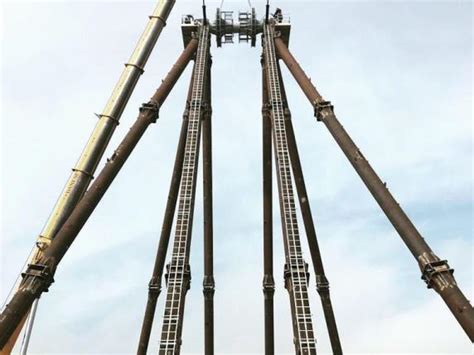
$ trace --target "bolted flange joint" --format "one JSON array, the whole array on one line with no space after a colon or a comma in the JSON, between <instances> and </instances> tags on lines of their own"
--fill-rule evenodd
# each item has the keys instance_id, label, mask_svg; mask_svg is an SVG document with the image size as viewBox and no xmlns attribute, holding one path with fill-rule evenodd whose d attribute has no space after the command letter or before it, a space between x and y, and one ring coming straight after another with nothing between
<instances>
[{"instance_id":1,"label":"bolted flange joint","mask_svg":"<svg viewBox=\"0 0 474 355\"><path fill-rule=\"evenodd\" d=\"M290 285L289 283L291 279L293 276L297 276L298 278L305 277L308 283L310 275L308 271L308 263L307 263L302 260L295 264L289 265L287 262L284 267L284 273L285 287L288 289Z\"/></svg>"},{"instance_id":2,"label":"bolted flange joint","mask_svg":"<svg viewBox=\"0 0 474 355\"><path fill-rule=\"evenodd\" d=\"M325 275L316 275L316 287L317 291L320 295L323 294L327 294L329 291L329 282Z\"/></svg>"},{"instance_id":3,"label":"bolted flange joint","mask_svg":"<svg viewBox=\"0 0 474 355\"><path fill-rule=\"evenodd\" d=\"M48 292L49 287L54 281L54 273L49 265L41 263L33 263L29 264L26 270L22 275L23 280L31 279L37 287L34 292L39 294L42 292Z\"/></svg>"},{"instance_id":4,"label":"bolted flange joint","mask_svg":"<svg viewBox=\"0 0 474 355\"><path fill-rule=\"evenodd\" d=\"M262 105L262 107L261 111L262 115L268 115L270 113L271 109L271 105L268 103L266 103Z\"/></svg>"},{"instance_id":5,"label":"bolted flange joint","mask_svg":"<svg viewBox=\"0 0 474 355\"><path fill-rule=\"evenodd\" d=\"M314 110L314 114L317 119L317 121L324 121L327 115L334 114L334 107L331 103L330 101L315 101L313 104Z\"/></svg>"},{"instance_id":6,"label":"bolted flange joint","mask_svg":"<svg viewBox=\"0 0 474 355\"><path fill-rule=\"evenodd\" d=\"M454 269L450 268L446 260L438 260L434 261L428 262L423 266L421 279L424 280L427 285L427 288L432 288L434 280L438 275L443 274L448 274L450 277L454 273Z\"/></svg>"},{"instance_id":7,"label":"bolted flange joint","mask_svg":"<svg viewBox=\"0 0 474 355\"><path fill-rule=\"evenodd\" d=\"M265 295L269 295L269 294L273 295L275 291L275 283L274 279L272 275L264 275L262 286L263 286L263 291Z\"/></svg>"},{"instance_id":8,"label":"bolted flange joint","mask_svg":"<svg viewBox=\"0 0 474 355\"><path fill-rule=\"evenodd\" d=\"M212 275L205 275L203 279L203 294L207 297L211 297L214 295L215 291L215 281Z\"/></svg>"},{"instance_id":9,"label":"bolted flange joint","mask_svg":"<svg viewBox=\"0 0 474 355\"><path fill-rule=\"evenodd\" d=\"M159 117L159 105L152 101L147 102L149 103L143 103L139 110L140 114L149 114L151 115L150 120L152 123L156 123L156 122Z\"/></svg>"},{"instance_id":10,"label":"bolted flange joint","mask_svg":"<svg viewBox=\"0 0 474 355\"><path fill-rule=\"evenodd\" d=\"M158 297L161 291L161 280L159 279L160 278L152 277L148 285L148 290L149 294L155 296L153 297Z\"/></svg>"},{"instance_id":11,"label":"bolted flange joint","mask_svg":"<svg viewBox=\"0 0 474 355\"><path fill-rule=\"evenodd\" d=\"M184 265L182 263L178 262L172 260L166 267L167 273L166 271L165 277L166 283L168 287L173 286L173 284L177 282L176 276L182 276L182 285L185 285L188 290L190 287L191 275L191 271L189 263ZM170 275L172 278L170 280ZM170 286L170 281L172 283Z\"/></svg>"}]
</instances>

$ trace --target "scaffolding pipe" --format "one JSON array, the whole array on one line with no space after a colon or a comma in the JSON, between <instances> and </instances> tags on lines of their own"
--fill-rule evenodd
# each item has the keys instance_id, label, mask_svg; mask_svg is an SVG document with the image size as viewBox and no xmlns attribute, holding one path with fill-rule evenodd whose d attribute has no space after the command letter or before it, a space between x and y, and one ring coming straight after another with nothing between
<instances>
[{"instance_id":1,"label":"scaffolding pipe","mask_svg":"<svg viewBox=\"0 0 474 355\"><path fill-rule=\"evenodd\" d=\"M144 71L145 65L165 25L176 0L160 0L152 14L144 31L139 39L135 48L108 100L102 113L98 115L99 119L67 181L44 227L37 239L35 249L28 259L27 264L33 263L40 259L44 250L48 247L57 232L82 197L93 178L94 173L99 163L132 93L140 76ZM14 337L9 343L13 347L20 330L25 321L19 323L20 329L13 333ZM23 348L26 352L31 334L26 334ZM34 313L28 322L28 333L32 332ZM35 306L32 312L36 312L38 300L34 300Z\"/></svg>"},{"instance_id":2,"label":"scaffolding pipe","mask_svg":"<svg viewBox=\"0 0 474 355\"><path fill-rule=\"evenodd\" d=\"M210 55L207 70L207 79L205 102L205 107L202 124L203 154L203 215L204 229L203 233L204 239L204 276L203 283L204 305L204 341L205 355L214 355L214 302L215 286L213 262L213 189L212 166L212 114L211 69L212 61Z\"/></svg>"},{"instance_id":3,"label":"scaffolding pipe","mask_svg":"<svg viewBox=\"0 0 474 355\"><path fill-rule=\"evenodd\" d=\"M137 355L146 355L148 347L156 309L157 301L161 291L162 278L173 222L179 190L179 185L181 180L188 124L189 107L191 98L193 80L191 78L180 134L178 144L174 165L163 222L153 270L151 279L148 286L148 297L143 321L140 336Z\"/></svg>"},{"instance_id":4,"label":"scaffolding pipe","mask_svg":"<svg viewBox=\"0 0 474 355\"><path fill-rule=\"evenodd\" d=\"M272 127L269 102L265 63L262 55L262 144L263 198L263 248L264 270L263 284L264 302L264 313L265 355L274 355L274 302L275 284L273 274L273 231L272 200Z\"/></svg>"},{"instance_id":5,"label":"scaffolding pipe","mask_svg":"<svg viewBox=\"0 0 474 355\"><path fill-rule=\"evenodd\" d=\"M275 45L278 56L283 60L314 108L317 119L325 124L329 131L390 221L419 264L422 274L422 278L427 284L428 288L432 288L438 292L470 339L474 342L474 310L469 301L458 287L453 276L453 271L448 265L446 260L442 260L438 257L434 253L384 184L373 169L335 116L333 107L329 102L324 100L280 38L275 38Z\"/></svg>"},{"instance_id":6,"label":"scaffolding pipe","mask_svg":"<svg viewBox=\"0 0 474 355\"><path fill-rule=\"evenodd\" d=\"M192 39L162 83L148 103L143 105L137 120L87 192L74 209L62 226L42 257L35 263L29 264L19 288L0 316L0 349L6 344L11 335L27 313L33 302L37 298L44 292L46 292L53 281L53 276L57 266L61 260L115 178L148 126L158 118L158 110L193 56L197 47L197 40Z\"/></svg>"}]
</instances>

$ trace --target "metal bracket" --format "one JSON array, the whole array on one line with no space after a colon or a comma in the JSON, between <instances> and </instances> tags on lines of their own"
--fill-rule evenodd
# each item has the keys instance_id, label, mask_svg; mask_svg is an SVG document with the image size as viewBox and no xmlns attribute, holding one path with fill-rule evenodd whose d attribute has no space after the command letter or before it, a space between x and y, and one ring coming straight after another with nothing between
<instances>
[{"instance_id":1,"label":"metal bracket","mask_svg":"<svg viewBox=\"0 0 474 355\"><path fill-rule=\"evenodd\" d=\"M117 126L120 124L119 119L118 119L114 117L109 115L101 114L94 113L94 114L99 120L103 117L105 117L109 119Z\"/></svg>"},{"instance_id":2,"label":"metal bracket","mask_svg":"<svg viewBox=\"0 0 474 355\"><path fill-rule=\"evenodd\" d=\"M331 103L330 101L321 101L317 102L317 101L313 103L314 109L314 114L318 121L323 121L326 115L322 112L327 109L331 110L331 113L334 113L334 107Z\"/></svg>"},{"instance_id":3,"label":"metal bracket","mask_svg":"<svg viewBox=\"0 0 474 355\"><path fill-rule=\"evenodd\" d=\"M263 282L263 292L266 294L275 292L275 284L274 279L272 275L264 275Z\"/></svg>"},{"instance_id":4,"label":"metal bracket","mask_svg":"<svg viewBox=\"0 0 474 355\"><path fill-rule=\"evenodd\" d=\"M203 294L207 297L214 295L215 291L215 281L213 277L214 276L204 276L203 283Z\"/></svg>"},{"instance_id":5,"label":"metal bracket","mask_svg":"<svg viewBox=\"0 0 474 355\"><path fill-rule=\"evenodd\" d=\"M316 288L319 294L320 293L328 293L329 291L329 282L325 275L316 275Z\"/></svg>"},{"instance_id":6,"label":"metal bracket","mask_svg":"<svg viewBox=\"0 0 474 355\"><path fill-rule=\"evenodd\" d=\"M454 272L454 269L450 268L446 260L439 260L437 261L432 261L425 264L422 270L422 274L421 279L425 281L427 285L427 288L432 288L433 278L440 274L445 273L449 273L451 276Z\"/></svg>"},{"instance_id":7,"label":"metal bracket","mask_svg":"<svg viewBox=\"0 0 474 355\"><path fill-rule=\"evenodd\" d=\"M134 63L126 63L124 64L126 67L130 66L136 68L140 73L140 75L144 73L144 68Z\"/></svg>"},{"instance_id":8,"label":"metal bracket","mask_svg":"<svg viewBox=\"0 0 474 355\"><path fill-rule=\"evenodd\" d=\"M148 289L149 293L157 297L160 294L161 290L161 281L157 278L153 277L150 281L148 285Z\"/></svg>"},{"instance_id":9,"label":"metal bracket","mask_svg":"<svg viewBox=\"0 0 474 355\"><path fill-rule=\"evenodd\" d=\"M291 269L290 266L287 262L284 267L284 278L286 282L287 282L290 277L295 274L302 273L304 273L307 279L307 283L309 280L310 275L308 271L308 263L304 262L299 265L294 265Z\"/></svg>"},{"instance_id":10,"label":"metal bracket","mask_svg":"<svg viewBox=\"0 0 474 355\"><path fill-rule=\"evenodd\" d=\"M91 179L94 179L94 175L89 172L86 171L81 169L76 168L72 168L73 173L74 172L78 172L83 174L87 176Z\"/></svg>"},{"instance_id":11,"label":"metal bracket","mask_svg":"<svg viewBox=\"0 0 474 355\"><path fill-rule=\"evenodd\" d=\"M142 104L142 105L139 110L140 113L144 113L144 112L148 111L152 113L152 115L151 119L152 123L155 123L159 117L159 106L157 103L150 101L150 102Z\"/></svg>"},{"instance_id":12,"label":"metal bracket","mask_svg":"<svg viewBox=\"0 0 474 355\"><path fill-rule=\"evenodd\" d=\"M27 277L31 277L37 280L41 283L41 292L48 292L49 287L54 281L53 273L51 270L50 266L42 264L29 264L26 270L22 275L23 279L26 279Z\"/></svg>"},{"instance_id":13,"label":"metal bracket","mask_svg":"<svg viewBox=\"0 0 474 355\"><path fill-rule=\"evenodd\" d=\"M183 286L186 282L188 285L188 290L190 286L189 286L191 278L191 271L190 266L189 264L181 265L174 265L170 263L166 265L166 269L167 271L165 275L166 284L168 285L168 281L171 267L172 268L179 269L181 273L182 271L183 277Z\"/></svg>"}]
</instances>

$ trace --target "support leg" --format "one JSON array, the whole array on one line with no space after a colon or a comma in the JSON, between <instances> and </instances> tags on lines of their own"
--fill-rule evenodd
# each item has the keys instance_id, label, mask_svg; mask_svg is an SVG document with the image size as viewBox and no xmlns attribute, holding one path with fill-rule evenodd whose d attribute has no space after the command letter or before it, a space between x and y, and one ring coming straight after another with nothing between
<instances>
[{"instance_id":1,"label":"support leg","mask_svg":"<svg viewBox=\"0 0 474 355\"><path fill-rule=\"evenodd\" d=\"M157 300L161 291L161 285L164 268L171 232L176 206L182 172L188 123L189 108L191 97L193 79L191 78L186 104L176 155L172 176L161 233L151 280L150 279L148 290L148 298L142 326L137 354L140 355L145 355L147 351L156 308Z\"/></svg>"},{"instance_id":2,"label":"support leg","mask_svg":"<svg viewBox=\"0 0 474 355\"><path fill-rule=\"evenodd\" d=\"M283 102L281 97L280 82L278 72L278 64L273 41L275 34L273 24L264 25L264 55L266 70L266 78L268 86L269 100L271 106L272 128L278 184L281 217L286 260L284 275L285 279L285 286L289 292L292 315L296 355L316 355L316 342L312 320L308 294L308 284L309 280L308 265L304 259L301 244L293 188L290 159L288 151Z\"/></svg>"},{"instance_id":3,"label":"support leg","mask_svg":"<svg viewBox=\"0 0 474 355\"><path fill-rule=\"evenodd\" d=\"M30 308L34 300L40 297L43 292L47 291L53 280L53 276L56 268L100 201L150 124L156 121L159 109L176 82L195 53L197 46L197 40L192 39L149 102L143 105L136 121L94 182L59 230L49 247L45 250L44 255L38 262L30 264L23 276L20 286L7 306L0 316L0 349L4 346Z\"/></svg>"},{"instance_id":4,"label":"support leg","mask_svg":"<svg viewBox=\"0 0 474 355\"><path fill-rule=\"evenodd\" d=\"M190 286L191 277L189 261L190 256L197 175L200 147L202 116L204 112L203 108L207 77L209 53L209 26L201 26L199 30L199 41L194 68L194 75L188 126L183 167L183 172L180 184L179 201L177 213L175 233L172 256L167 268L166 280L167 284L167 291L160 343L159 350L159 355L179 355L181 350L184 313L186 296Z\"/></svg>"},{"instance_id":5,"label":"support leg","mask_svg":"<svg viewBox=\"0 0 474 355\"><path fill-rule=\"evenodd\" d=\"M440 295L470 339L474 342L474 310L469 301L459 288L453 276L453 271L449 266L446 260L442 260L434 253L392 195L381 180L335 116L333 107L329 102L324 100L297 62L281 39L275 38L275 45L278 55L285 63L292 74L315 109L315 115L319 121L323 122L379 205L419 264L422 274L422 278L427 284L428 288L433 288Z\"/></svg>"},{"instance_id":6,"label":"support leg","mask_svg":"<svg viewBox=\"0 0 474 355\"><path fill-rule=\"evenodd\" d=\"M309 247L315 273L317 290L320 296L332 349L334 355L342 355L342 347L340 341L336 322L329 291L329 282L325 274L323 263L318 243L305 183L300 159L293 127L284 84L281 73L280 66L278 66L281 85L281 95L283 99L285 107L285 122L290 159L302 215Z\"/></svg>"},{"instance_id":7,"label":"support leg","mask_svg":"<svg viewBox=\"0 0 474 355\"><path fill-rule=\"evenodd\" d=\"M272 142L271 121L267 87L265 62L262 57L262 149L263 171L263 245L264 267L263 289L264 295L265 343L265 355L274 355L274 298L275 286L273 274L273 233L272 198Z\"/></svg>"},{"instance_id":8,"label":"support leg","mask_svg":"<svg viewBox=\"0 0 474 355\"><path fill-rule=\"evenodd\" d=\"M174 0L160 0L148 22L145 30L139 40L113 91L84 149L52 211L41 233L37 238L36 247L25 264L35 263L42 257L44 249L48 247L58 230L70 214L88 187L99 162L117 126L123 111L142 73L149 56L155 45L164 27L175 2ZM33 326L39 299L35 299L34 307L31 311L21 352L26 353ZM18 329L15 330L5 346L1 349L10 353L26 320L27 314L25 314L24 319L19 322Z\"/></svg>"},{"instance_id":9,"label":"support leg","mask_svg":"<svg viewBox=\"0 0 474 355\"><path fill-rule=\"evenodd\" d=\"M214 355L214 301L215 285L213 269L213 212L212 167L212 128L211 81L211 59L209 61L206 90L206 105L202 123L203 155L203 186L204 236L204 278L203 283L204 305L204 328L205 338L204 336L205 355Z\"/></svg>"}]
</instances>

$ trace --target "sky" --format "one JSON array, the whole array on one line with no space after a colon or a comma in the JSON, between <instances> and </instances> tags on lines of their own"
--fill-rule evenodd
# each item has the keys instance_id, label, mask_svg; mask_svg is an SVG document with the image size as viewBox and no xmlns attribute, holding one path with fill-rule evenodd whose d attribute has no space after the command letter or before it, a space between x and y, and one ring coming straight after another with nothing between
<instances>
[{"instance_id":1,"label":"sky","mask_svg":"<svg viewBox=\"0 0 474 355\"><path fill-rule=\"evenodd\" d=\"M464 1L285 1L272 1L272 8L279 7L292 18L290 49L325 98L333 102L338 118L438 256L449 261L459 285L469 299L473 298L472 106L473 60L472 2ZM1 4L1 190L0 299L2 304L21 269L95 123L94 112L100 113L154 6L153 1L66 1L42 2L8 1ZM435 354L470 354L473 347L439 296L422 282L417 264L323 125L313 118L312 108L284 66L283 73L308 191L343 347L346 353ZM130 354L135 353L165 205L191 67L189 66L162 108L158 122L151 126L59 266L51 290L41 298L30 348L30 354ZM261 115L260 39L255 49L244 43L217 48L212 42L215 277L215 354L263 354ZM199 1L178 1L124 113L103 159L110 155L137 116L139 106L148 100L181 51L180 15L201 13ZM203 354L202 176L199 172L191 256L192 286L186 298L182 354ZM275 333L277 354L294 354L289 299L283 283L284 254L275 183L274 204ZM310 297L319 353L331 353L313 273L310 280ZM161 293L150 343L150 353L157 352L165 292ZM248 10L247 1L224 1L225 10ZM260 16L264 16L264 1L252 1ZM208 14L213 14L220 1L208 1Z\"/></svg>"}]
</instances>

